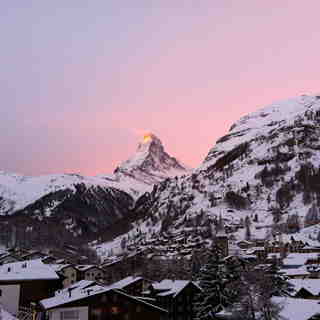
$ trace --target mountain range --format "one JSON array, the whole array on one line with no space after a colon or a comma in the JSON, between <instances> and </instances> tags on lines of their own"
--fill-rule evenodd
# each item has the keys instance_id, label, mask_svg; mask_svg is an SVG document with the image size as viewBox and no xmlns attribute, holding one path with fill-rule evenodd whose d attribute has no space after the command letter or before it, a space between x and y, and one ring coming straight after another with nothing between
<instances>
[{"instance_id":1,"label":"mountain range","mask_svg":"<svg viewBox=\"0 0 320 320\"><path fill-rule=\"evenodd\" d=\"M186 244L192 238L212 239L220 216L230 237L237 240L252 238L270 239L281 233L284 240L293 237L311 245L319 245L318 238L320 218L319 210L320 198L320 95L304 95L289 100L276 102L257 111L243 117L233 124L227 134L218 139L200 166L187 175L163 181L153 187L153 191L137 201L135 209L143 217L128 234L131 239L135 237L141 246L147 246L166 234L184 236ZM118 238L112 243L108 243L100 248L117 247Z\"/></svg>"},{"instance_id":2,"label":"mountain range","mask_svg":"<svg viewBox=\"0 0 320 320\"><path fill-rule=\"evenodd\" d=\"M25 177L4 173L0 173L0 204L1 220L7 223L11 219L20 219L25 230L32 221L40 224L60 221L60 225L73 237L86 239L101 238L109 240L116 235L115 246L120 237L130 237L139 230L141 241L151 240L160 236L164 233L180 233L184 230L194 229L195 233L203 238L210 238L215 230L217 220L221 216L226 228L234 239L242 239L250 237L265 238L272 237L276 231L289 236L293 235L311 243L318 243L317 239L320 198L320 95L303 95L289 100L277 102L243 117L232 125L228 133L216 141L199 167L191 170L166 153L160 139L152 134L145 135L135 155L117 167L112 175L101 175L97 177L84 177L77 175L59 175L36 177ZM244 220L250 227L250 233L244 226ZM311 222L306 220L309 216L313 217ZM111 241L107 247L113 247Z\"/></svg>"}]
</instances>

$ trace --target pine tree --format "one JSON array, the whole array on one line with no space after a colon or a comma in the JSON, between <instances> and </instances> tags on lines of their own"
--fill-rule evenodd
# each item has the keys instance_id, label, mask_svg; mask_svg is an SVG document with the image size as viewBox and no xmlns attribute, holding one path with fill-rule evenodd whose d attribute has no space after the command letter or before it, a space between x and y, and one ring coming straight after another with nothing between
<instances>
[{"instance_id":1,"label":"pine tree","mask_svg":"<svg viewBox=\"0 0 320 320\"><path fill-rule=\"evenodd\" d=\"M236 294L235 290L232 290L230 286L230 275L226 271L226 267L222 260L222 252L215 244L211 249L208 259L208 262L201 268L198 279L200 287L202 288L202 292L198 296L194 305L195 313L195 320L207 320L214 319L215 315L222 310L223 307L226 307L232 303L235 298Z\"/></svg>"}]
</instances>

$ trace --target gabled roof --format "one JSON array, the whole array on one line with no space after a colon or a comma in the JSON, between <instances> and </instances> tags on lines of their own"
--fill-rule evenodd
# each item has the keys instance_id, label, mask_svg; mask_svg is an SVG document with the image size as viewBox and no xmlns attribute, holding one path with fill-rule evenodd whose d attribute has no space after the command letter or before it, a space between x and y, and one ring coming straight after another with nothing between
<instances>
[{"instance_id":1,"label":"gabled roof","mask_svg":"<svg viewBox=\"0 0 320 320\"><path fill-rule=\"evenodd\" d=\"M52 268L45 264L39 259L37 260L32 260L10 263L0 266L0 282L16 281L39 280L55 280L60 278Z\"/></svg>"},{"instance_id":2,"label":"gabled roof","mask_svg":"<svg viewBox=\"0 0 320 320\"><path fill-rule=\"evenodd\" d=\"M164 313L167 313L167 310L166 310L136 297L134 297L122 291L115 289L111 287L106 287L98 285L91 281L83 280L77 283L76 283L68 288L61 290L57 291L54 297L44 299L40 301L40 305L46 310L51 309L65 305L71 302L75 302L92 296L108 292L114 292L136 302L157 310Z\"/></svg>"},{"instance_id":3,"label":"gabled roof","mask_svg":"<svg viewBox=\"0 0 320 320\"><path fill-rule=\"evenodd\" d=\"M98 285L92 285L83 283L82 285L77 286L79 283L75 283L74 285L68 288L62 290L56 291L55 296L53 297L41 300L40 303L44 309L51 309L63 305L92 296L106 292L111 289Z\"/></svg>"},{"instance_id":4,"label":"gabled roof","mask_svg":"<svg viewBox=\"0 0 320 320\"><path fill-rule=\"evenodd\" d=\"M320 279L293 279L289 281L289 282L294 285L294 291L297 293L299 291L303 288L310 292L313 296L314 295L318 296L320 293Z\"/></svg>"},{"instance_id":5,"label":"gabled roof","mask_svg":"<svg viewBox=\"0 0 320 320\"><path fill-rule=\"evenodd\" d=\"M161 281L153 283L152 285L154 289L160 291L157 296L164 296L173 295L173 297L175 297L190 283L192 283L200 289L198 285L191 281L185 280L177 280L165 279Z\"/></svg>"},{"instance_id":6,"label":"gabled roof","mask_svg":"<svg viewBox=\"0 0 320 320\"><path fill-rule=\"evenodd\" d=\"M121 289L127 287L127 286L143 279L142 277L136 277L130 276L112 284L111 283L111 287L117 289Z\"/></svg>"}]
</instances>

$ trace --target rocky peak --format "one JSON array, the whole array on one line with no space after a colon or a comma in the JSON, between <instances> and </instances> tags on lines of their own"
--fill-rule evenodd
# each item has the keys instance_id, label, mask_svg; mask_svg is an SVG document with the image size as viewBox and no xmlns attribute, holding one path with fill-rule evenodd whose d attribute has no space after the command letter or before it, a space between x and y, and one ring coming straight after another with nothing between
<instances>
[{"instance_id":1,"label":"rocky peak","mask_svg":"<svg viewBox=\"0 0 320 320\"><path fill-rule=\"evenodd\" d=\"M121 180L121 176L129 176L133 177L139 181L142 181L148 184L153 184L163 180L163 179L174 176L181 175L187 172L187 168L178 161L178 160L171 156L166 152L160 139L152 133L148 133L143 136L143 140L139 144L136 153L130 158L119 166L114 172Z\"/></svg>"}]
</instances>

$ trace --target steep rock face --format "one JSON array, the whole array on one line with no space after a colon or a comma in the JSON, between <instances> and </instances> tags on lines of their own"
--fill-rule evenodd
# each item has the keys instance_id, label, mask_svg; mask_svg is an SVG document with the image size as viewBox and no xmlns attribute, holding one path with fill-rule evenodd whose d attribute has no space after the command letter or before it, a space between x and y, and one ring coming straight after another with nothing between
<instances>
[{"instance_id":1,"label":"steep rock face","mask_svg":"<svg viewBox=\"0 0 320 320\"><path fill-rule=\"evenodd\" d=\"M219 139L216 144L210 151L201 166L188 175L178 178L168 179L155 186L153 192L148 195L145 206L140 203L142 209L158 231L174 232L192 227L197 228L199 233L208 234L212 225L209 221L216 221L217 217L221 214L230 230L234 230L235 238L244 238L243 220L247 217L251 220L252 236L268 237L275 222L285 232L290 233L298 230L297 222L303 227L305 217L311 206L320 206L320 140L320 96L301 96L294 99L275 103L249 115L242 118L232 126L228 134ZM159 220L163 222L161 228L155 226Z\"/></svg>"},{"instance_id":2,"label":"steep rock face","mask_svg":"<svg viewBox=\"0 0 320 320\"><path fill-rule=\"evenodd\" d=\"M153 134L147 134L139 145L136 154L116 168L115 174L119 180L129 177L148 185L152 185L172 176L179 176L187 173L188 169L177 160L166 152L160 139Z\"/></svg>"}]
</instances>

